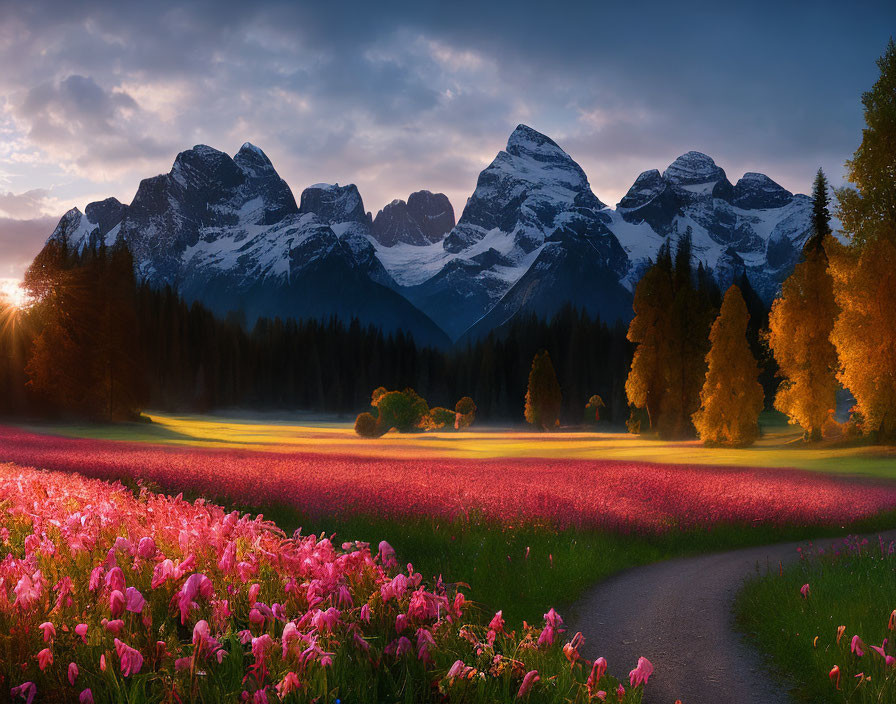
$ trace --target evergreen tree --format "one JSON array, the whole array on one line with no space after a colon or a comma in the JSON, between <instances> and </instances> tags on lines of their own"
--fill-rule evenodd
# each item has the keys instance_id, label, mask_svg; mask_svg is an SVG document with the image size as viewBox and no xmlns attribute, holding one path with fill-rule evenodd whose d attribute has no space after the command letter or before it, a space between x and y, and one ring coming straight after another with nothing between
<instances>
[{"instance_id":1,"label":"evergreen tree","mask_svg":"<svg viewBox=\"0 0 896 704\"><path fill-rule=\"evenodd\" d=\"M712 326L709 338L711 346L706 358L707 374L700 395L701 407L694 415L693 421L701 440L708 444L719 444L740 446L750 444L759 436L758 418L763 406L763 390L757 379L759 371L746 339L749 316L745 302L737 286L733 284L725 294L719 315Z\"/></svg>"},{"instance_id":2,"label":"evergreen tree","mask_svg":"<svg viewBox=\"0 0 896 704\"><path fill-rule=\"evenodd\" d=\"M879 60L880 78L862 97L866 124L861 144L847 165L848 179L854 186L837 191L839 218L851 243L847 248L832 240L827 241L836 302L840 310L831 337L838 354L840 369L838 378L856 399L856 410L864 420L865 428L887 442L896 439L896 290L896 44L891 40L884 55Z\"/></svg>"},{"instance_id":3,"label":"evergreen tree","mask_svg":"<svg viewBox=\"0 0 896 704\"><path fill-rule=\"evenodd\" d=\"M543 350L535 355L529 375L525 403L525 418L527 422L544 430L550 429L559 424L559 417L561 406L561 391L550 356L547 351Z\"/></svg>"},{"instance_id":4,"label":"evergreen tree","mask_svg":"<svg viewBox=\"0 0 896 704\"><path fill-rule=\"evenodd\" d=\"M781 294L773 304L769 319L768 342L784 379L775 397L775 408L786 414L791 422L802 427L808 440L821 440L824 424L834 415L837 389L837 353L830 338L838 312L833 290L833 281L828 269L828 259L823 243L830 234L826 179L819 168L813 191L813 233L805 246L803 259L784 283Z\"/></svg>"}]
</instances>

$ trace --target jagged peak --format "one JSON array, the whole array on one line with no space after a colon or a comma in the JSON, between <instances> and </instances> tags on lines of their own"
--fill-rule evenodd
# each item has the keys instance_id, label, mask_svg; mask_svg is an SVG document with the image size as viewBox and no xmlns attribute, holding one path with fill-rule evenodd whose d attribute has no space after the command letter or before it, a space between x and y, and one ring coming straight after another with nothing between
<instances>
[{"instance_id":1,"label":"jagged peak","mask_svg":"<svg viewBox=\"0 0 896 704\"><path fill-rule=\"evenodd\" d=\"M569 158L567 154L549 137L524 124L519 124L511 134L508 140L506 149L507 153L516 156L528 155L536 158L541 157L555 157L559 155Z\"/></svg>"},{"instance_id":2,"label":"jagged peak","mask_svg":"<svg viewBox=\"0 0 896 704\"><path fill-rule=\"evenodd\" d=\"M713 159L704 153L692 150L676 158L663 173L663 178L672 183L682 185L689 185L721 180L725 175L724 170L717 166Z\"/></svg>"}]
</instances>

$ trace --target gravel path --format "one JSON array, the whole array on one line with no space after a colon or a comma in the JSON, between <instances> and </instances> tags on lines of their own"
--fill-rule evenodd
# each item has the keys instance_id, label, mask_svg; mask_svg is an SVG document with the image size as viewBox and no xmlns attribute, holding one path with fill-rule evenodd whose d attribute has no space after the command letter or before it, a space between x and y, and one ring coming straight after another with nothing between
<instances>
[{"instance_id":1,"label":"gravel path","mask_svg":"<svg viewBox=\"0 0 896 704\"><path fill-rule=\"evenodd\" d=\"M590 660L602 655L608 660L610 672L627 682L627 672L635 666L638 656L646 656L656 668L645 690L644 704L673 704L678 698L685 704L778 704L792 701L787 690L770 676L759 655L735 630L732 608L735 597L745 578L756 571L757 564L764 571L767 564L777 569L779 562L787 564L799 558L796 548L807 543L802 541L671 560L625 571L595 586L570 611L569 633L582 632L586 639L582 654ZM886 539L896 539L896 530L883 533ZM820 544L832 543L833 539L821 539Z\"/></svg>"}]
</instances>

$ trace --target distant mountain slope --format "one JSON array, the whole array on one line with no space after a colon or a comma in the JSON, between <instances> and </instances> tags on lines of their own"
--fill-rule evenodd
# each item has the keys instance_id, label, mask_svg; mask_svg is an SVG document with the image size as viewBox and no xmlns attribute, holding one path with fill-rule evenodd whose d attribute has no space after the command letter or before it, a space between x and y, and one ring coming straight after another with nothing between
<instances>
[{"instance_id":1,"label":"distant mountain slope","mask_svg":"<svg viewBox=\"0 0 896 704\"><path fill-rule=\"evenodd\" d=\"M290 191L261 150L246 143L234 158L202 144L179 154L170 173L143 181L129 207L110 200L85 208L96 220L75 209L65 215L51 238L65 238L77 249L103 238L109 243L123 236L132 248L139 275L154 286L174 285L187 300L200 300L219 314L242 309L250 321L262 316L326 318L335 315L347 319L356 315L365 324L377 324L387 331L406 329L422 344L448 345L448 338L434 323L399 294L376 280L394 284L375 256L370 240L350 227L358 208L340 209L358 192L337 191L338 187L319 187L302 200L307 212L300 212ZM315 207L334 224L310 211Z\"/></svg>"},{"instance_id":2,"label":"distant mountain slope","mask_svg":"<svg viewBox=\"0 0 896 704\"><path fill-rule=\"evenodd\" d=\"M247 142L234 157L201 144L178 155L170 172L143 181L129 206L110 198L64 214L51 238L64 238L77 248L125 237L134 252L138 275L155 285L174 285L189 299L201 300L219 313L242 308L250 320L260 316L307 317L354 316L387 330L407 329L422 343L445 344L450 340L478 338L522 313L549 316L570 302L610 321L631 318L631 292L663 243L691 231L695 256L713 271L723 288L746 272L757 293L770 302L795 264L810 231L811 200L791 193L763 174L747 173L733 185L712 158L695 150L678 157L662 173L656 169L643 172L613 210L602 203L592 191L584 171L556 142L524 124L510 134L506 148L482 171L458 221L445 195L422 190L387 205L373 219L355 185L317 184L303 190L299 205L263 151Z\"/></svg>"}]
</instances>

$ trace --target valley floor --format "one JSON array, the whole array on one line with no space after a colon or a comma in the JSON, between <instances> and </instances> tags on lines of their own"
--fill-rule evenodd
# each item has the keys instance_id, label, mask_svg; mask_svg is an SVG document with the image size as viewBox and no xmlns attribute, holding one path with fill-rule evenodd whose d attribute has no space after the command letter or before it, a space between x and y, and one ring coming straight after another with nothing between
<instances>
[{"instance_id":1,"label":"valley floor","mask_svg":"<svg viewBox=\"0 0 896 704\"><path fill-rule=\"evenodd\" d=\"M147 417L153 422L111 425L59 424L28 426L36 432L55 435L200 447L251 449L278 452L301 452L404 459L464 458L469 459L524 458L599 460L744 467L795 468L837 474L896 479L896 447L878 447L863 441L833 440L811 445L802 442L800 432L784 422L778 413L762 415L763 436L754 446L746 448L706 448L698 441L663 441L622 432L573 430L554 433L542 433L506 427L477 427L465 433L390 434L379 439L361 439L353 432L353 423L335 417L300 413L279 413L231 412L225 415L178 415L150 412Z\"/></svg>"}]
</instances>

